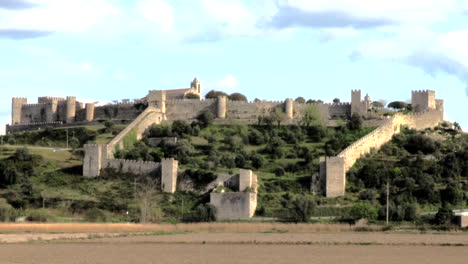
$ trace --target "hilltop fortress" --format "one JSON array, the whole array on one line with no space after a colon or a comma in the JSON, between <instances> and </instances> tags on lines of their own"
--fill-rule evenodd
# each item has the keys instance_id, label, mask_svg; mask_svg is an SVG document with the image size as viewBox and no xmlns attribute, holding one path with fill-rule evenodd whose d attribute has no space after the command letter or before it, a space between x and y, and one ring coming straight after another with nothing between
<instances>
[{"instance_id":1,"label":"hilltop fortress","mask_svg":"<svg viewBox=\"0 0 468 264\"><path fill-rule=\"evenodd\" d=\"M288 98L283 101L263 101L257 100L253 102L233 101L224 96L213 99L200 100L202 93L201 83L195 78L191 83L190 88L173 90L152 90L143 98L116 104L97 106L93 103L81 103L71 96L66 98L38 97L38 104L28 104L26 98L12 98L12 124L7 126L7 133L12 133L42 128L61 126L71 126L101 123L106 120L115 120L129 125L109 143L101 145L84 145L85 153L83 168L83 175L87 177L98 177L103 169L109 168L139 174L161 170L161 190L171 193L176 192L179 169L177 159L163 159L161 163L114 159L115 150L127 148L129 143L140 139L147 128L154 124L170 123L176 120L192 120L204 112L212 112L216 118L214 123L223 124L256 124L260 118L279 110L285 115L282 124L300 124L308 107L313 105L319 113L324 124L330 126L335 126L338 120L348 119L352 114L364 116L368 125L378 128L348 147L335 157L321 157L320 162L320 171L311 176L311 192L329 197L337 197L345 194L346 182L346 173L358 159L372 150L376 150L392 139L392 136L400 132L401 125L416 129L423 129L435 127L443 120L443 100L436 100L435 91L412 91L411 103L413 110L411 114L395 113L390 118L372 112L372 102L368 94L363 98L360 90L351 90L351 103L301 103ZM226 218L250 218L255 210L256 202L256 175L250 171L241 171L238 177L239 193L230 198L223 194L212 194L213 203L222 211ZM244 194L244 187L255 191Z\"/></svg>"},{"instance_id":2,"label":"hilltop fortress","mask_svg":"<svg viewBox=\"0 0 468 264\"><path fill-rule=\"evenodd\" d=\"M39 97L36 104L28 104L27 98L12 98L12 116L11 125L7 125L6 132L11 133L32 130L49 127L85 125L101 123L106 120L114 120L124 123L129 123L134 120L149 106L155 106L160 108L164 115L163 122L170 122L176 120L189 120L194 119L201 113L207 111L212 112L217 118L216 123L256 124L259 117L267 115L277 108L281 109L288 119L283 124L294 124L300 122L304 111L309 104L299 103L291 99L287 99L283 101L261 101L257 100L253 102L235 101L228 100L226 96L215 99L187 99L191 98L201 98L202 92L201 83L195 78L191 83L191 88L171 90L151 90L144 98L132 100L124 100L120 103L98 106L94 103L87 103L79 102L73 95L65 98L51 97ZM351 103L313 103L317 108L323 121L327 125L334 125L336 120L345 119L354 113L364 116L368 115L372 103L368 95L362 101L361 90L351 91ZM425 107L424 103L420 104Z\"/></svg>"}]
</instances>

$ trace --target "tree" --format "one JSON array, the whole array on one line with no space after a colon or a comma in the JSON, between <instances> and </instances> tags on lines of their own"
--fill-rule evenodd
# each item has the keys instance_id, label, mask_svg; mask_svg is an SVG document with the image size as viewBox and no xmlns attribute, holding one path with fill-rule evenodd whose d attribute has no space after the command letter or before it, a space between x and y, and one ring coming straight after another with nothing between
<instances>
[{"instance_id":1,"label":"tree","mask_svg":"<svg viewBox=\"0 0 468 264\"><path fill-rule=\"evenodd\" d=\"M303 126L309 127L314 126L321 126L323 122L320 113L320 111L316 105L309 105L307 106L306 106L302 114L302 118L301 122Z\"/></svg>"},{"instance_id":2,"label":"tree","mask_svg":"<svg viewBox=\"0 0 468 264\"><path fill-rule=\"evenodd\" d=\"M334 104L336 104L340 103L340 99L338 98L334 98L333 101Z\"/></svg>"},{"instance_id":3,"label":"tree","mask_svg":"<svg viewBox=\"0 0 468 264\"><path fill-rule=\"evenodd\" d=\"M454 217L454 214L452 210L446 207L441 207L443 208L439 208L439 209L435 216L434 221L436 225L443 226L450 226Z\"/></svg>"},{"instance_id":4,"label":"tree","mask_svg":"<svg viewBox=\"0 0 468 264\"><path fill-rule=\"evenodd\" d=\"M385 106L384 105L382 102L378 101L375 101L373 102L372 103L372 107L375 109L381 109Z\"/></svg>"},{"instance_id":5,"label":"tree","mask_svg":"<svg viewBox=\"0 0 468 264\"><path fill-rule=\"evenodd\" d=\"M104 124L106 132L109 133L111 132L114 127L115 124L114 123L112 120L106 120Z\"/></svg>"},{"instance_id":6,"label":"tree","mask_svg":"<svg viewBox=\"0 0 468 264\"><path fill-rule=\"evenodd\" d=\"M358 114L354 113L350 118L347 123L347 128L351 130L356 130L361 129L363 124L363 120L361 116Z\"/></svg>"},{"instance_id":7,"label":"tree","mask_svg":"<svg viewBox=\"0 0 468 264\"><path fill-rule=\"evenodd\" d=\"M274 109L270 114L270 116L273 122L276 122L278 126L280 126L282 122L286 120L287 118L286 114L281 110L283 109L278 108L274 108Z\"/></svg>"},{"instance_id":8,"label":"tree","mask_svg":"<svg viewBox=\"0 0 468 264\"><path fill-rule=\"evenodd\" d=\"M309 222L311 217L312 216L316 209L316 203L312 200L305 197L300 196L290 202L289 203L288 207L289 215L290 216L292 221L297 222Z\"/></svg>"},{"instance_id":9,"label":"tree","mask_svg":"<svg viewBox=\"0 0 468 264\"><path fill-rule=\"evenodd\" d=\"M161 218L161 210L155 198L156 194L156 186L155 182L151 181L142 184L138 193L137 196L138 205L140 210L140 223L153 223L160 222Z\"/></svg>"},{"instance_id":10,"label":"tree","mask_svg":"<svg viewBox=\"0 0 468 264\"><path fill-rule=\"evenodd\" d=\"M71 137L69 141L69 143L70 147L74 150L80 146L80 140L79 142L78 138L74 137Z\"/></svg>"},{"instance_id":11,"label":"tree","mask_svg":"<svg viewBox=\"0 0 468 264\"><path fill-rule=\"evenodd\" d=\"M261 168L265 164L265 160L262 155L261 155L257 153L253 155L250 158L252 165L255 169L257 169Z\"/></svg>"},{"instance_id":12,"label":"tree","mask_svg":"<svg viewBox=\"0 0 468 264\"><path fill-rule=\"evenodd\" d=\"M395 101L390 103L389 102L388 107L389 107L399 111L401 111L407 107L407 103L400 101Z\"/></svg>"},{"instance_id":13,"label":"tree","mask_svg":"<svg viewBox=\"0 0 468 264\"><path fill-rule=\"evenodd\" d=\"M200 123L200 126L203 128L205 128L213 123L215 117L213 113L208 111L204 111L206 112L202 112L199 116L198 114L197 119Z\"/></svg>"},{"instance_id":14,"label":"tree","mask_svg":"<svg viewBox=\"0 0 468 264\"><path fill-rule=\"evenodd\" d=\"M229 95L229 99L233 101L243 101L247 102L248 101L246 96L240 93L231 93L233 94Z\"/></svg>"},{"instance_id":15,"label":"tree","mask_svg":"<svg viewBox=\"0 0 468 264\"><path fill-rule=\"evenodd\" d=\"M224 93L225 92L212 90L206 94L205 97L207 99L216 99L220 96L224 96L228 97L228 94Z\"/></svg>"},{"instance_id":16,"label":"tree","mask_svg":"<svg viewBox=\"0 0 468 264\"><path fill-rule=\"evenodd\" d=\"M185 95L185 99L195 99L199 100L200 98L200 96L198 94L190 93Z\"/></svg>"},{"instance_id":17,"label":"tree","mask_svg":"<svg viewBox=\"0 0 468 264\"><path fill-rule=\"evenodd\" d=\"M300 104L305 104L306 102L304 98L302 97L298 97L295 99L295 103L296 102Z\"/></svg>"},{"instance_id":18,"label":"tree","mask_svg":"<svg viewBox=\"0 0 468 264\"><path fill-rule=\"evenodd\" d=\"M212 222L216 221L217 215L217 209L211 204L201 204L197 206L196 211L196 217L198 221L203 222Z\"/></svg>"}]
</instances>

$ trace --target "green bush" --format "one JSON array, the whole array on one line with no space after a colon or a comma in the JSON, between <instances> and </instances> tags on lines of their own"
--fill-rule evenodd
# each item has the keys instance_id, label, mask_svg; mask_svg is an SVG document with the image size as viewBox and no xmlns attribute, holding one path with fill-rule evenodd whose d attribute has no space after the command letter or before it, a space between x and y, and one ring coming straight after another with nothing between
<instances>
[{"instance_id":1,"label":"green bush","mask_svg":"<svg viewBox=\"0 0 468 264\"><path fill-rule=\"evenodd\" d=\"M377 218L378 214L378 209L368 203L358 203L353 206L350 211L350 217L355 220L363 219L374 220Z\"/></svg>"},{"instance_id":2,"label":"green bush","mask_svg":"<svg viewBox=\"0 0 468 264\"><path fill-rule=\"evenodd\" d=\"M305 197L297 197L297 198L293 200L288 203L288 208L290 220L294 222L309 222L311 217L315 212L317 207L315 202L312 200Z\"/></svg>"},{"instance_id":3,"label":"green bush","mask_svg":"<svg viewBox=\"0 0 468 264\"><path fill-rule=\"evenodd\" d=\"M93 208L87 211L85 217L86 221L93 222L106 222L107 218L103 211L97 208Z\"/></svg>"},{"instance_id":4,"label":"green bush","mask_svg":"<svg viewBox=\"0 0 468 264\"><path fill-rule=\"evenodd\" d=\"M209 204L200 204L200 205L196 207L196 217L194 218L200 222L213 222L217 220L217 211L215 207L213 205Z\"/></svg>"},{"instance_id":5,"label":"green bush","mask_svg":"<svg viewBox=\"0 0 468 264\"><path fill-rule=\"evenodd\" d=\"M26 211L26 220L32 222L54 222L56 219L57 218L48 211L49 210L43 209L30 209Z\"/></svg>"},{"instance_id":6,"label":"green bush","mask_svg":"<svg viewBox=\"0 0 468 264\"><path fill-rule=\"evenodd\" d=\"M15 221L15 220L17 216L17 212L10 204L9 205L5 199L1 198L0 201L0 221L2 222L6 222Z\"/></svg>"}]
</instances>

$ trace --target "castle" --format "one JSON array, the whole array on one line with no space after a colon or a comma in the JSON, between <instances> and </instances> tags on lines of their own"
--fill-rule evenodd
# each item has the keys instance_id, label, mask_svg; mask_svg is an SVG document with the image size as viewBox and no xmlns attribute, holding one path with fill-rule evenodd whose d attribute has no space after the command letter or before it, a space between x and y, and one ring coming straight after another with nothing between
<instances>
[{"instance_id":1,"label":"castle","mask_svg":"<svg viewBox=\"0 0 468 264\"><path fill-rule=\"evenodd\" d=\"M164 114L163 122L169 122L176 120L189 120L194 119L201 113L207 111L212 112L217 118L216 123L230 123L253 124L257 123L259 117L267 115L277 108L281 109L288 119L283 124L291 124L300 122L304 111L309 104L299 103L291 99L283 101L257 101L253 102L233 101L225 97L201 100L202 86L196 77L191 83L190 88L171 90L151 90L145 97L131 101L127 100L122 103L98 106L94 103L84 103L77 101L76 97L70 96L66 98L48 97L39 97L37 104L28 104L27 98L12 98L12 118L11 125L7 125L6 132L11 133L32 130L49 127L85 125L101 123L106 120L115 120L127 124L136 119L144 110L148 106L158 106ZM351 91L351 103L314 103L326 125L332 125L339 119L344 119L353 114L367 115L372 106L368 95L362 100L360 91Z\"/></svg>"},{"instance_id":2,"label":"castle","mask_svg":"<svg viewBox=\"0 0 468 264\"><path fill-rule=\"evenodd\" d=\"M378 116L372 113L372 102L368 94L363 98L360 90L351 90L351 103L317 103L307 104L288 99L281 101L257 101L251 102L233 101L224 96L213 99L201 100L202 88L201 83L195 78L191 83L190 88L173 90L152 90L143 98L130 102L97 106L93 103L84 104L77 101L75 97L60 98L50 97L38 97L38 104L27 104L26 98L12 98L12 124L7 126L7 133L11 133L53 126L64 126L99 123L110 119L128 123L128 126L107 144L90 144L84 146L85 152L83 167L83 175L87 177L98 177L103 169L110 168L124 172L131 172L137 174L145 174L161 170L161 190L171 193L177 190L178 162L173 159L163 159L161 163L114 159L115 150L127 148L127 142L133 142L140 139L147 128L154 124L169 123L176 120L192 120L204 112L211 112L216 118L214 123L225 124L256 124L260 118L278 110L283 112L286 120L282 124L300 124L304 113L310 105L315 106L325 124L329 126L336 125L336 121L346 119L355 114L372 119L370 123L377 128L369 134L352 144L336 156L320 158L320 171L311 177L311 192L329 197L344 196L346 187L346 173L359 158L389 142L395 134L399 133L402 126L418 129L433 128L443 121L443 101L436 99L435 92L430 90L412 92L411 104L414 111L410 114L396 113L390 117ZM257 176L250 171L241 171L238 177L239 193L224 194L216 193L211 194L212 203L217 206L223 218L238 218L247 219L252 216L256 206ZM246 187L255 191L243 192Z\"/></svg>"}]
</instances>

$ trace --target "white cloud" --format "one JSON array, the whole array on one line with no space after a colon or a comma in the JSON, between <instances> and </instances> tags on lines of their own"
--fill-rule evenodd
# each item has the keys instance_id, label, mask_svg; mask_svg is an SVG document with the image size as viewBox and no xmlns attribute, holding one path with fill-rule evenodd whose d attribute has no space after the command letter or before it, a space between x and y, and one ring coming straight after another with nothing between
<instances>
[{"instance_id":1,"label":"white cloud","mask_svg":"<svg viewBox=\"0 0 468 264\"><path fill-rule=\"evenodd\" d=\"M16 29L27 30L48 31L83 32L98 24L102 23L110 16L117 15L120 11L106 0L36 0L30 2L38 4L33 8L18 10L0 10L0 29Z\"/></svg>"},{"instance_id":2,"label":"white cloud","mask_svg":"<svg viewBox=\"0 0 468 264\"><path fill-rule=\"evenodd\" d=\"M238 84L238 80L232 75L228 75L222 79L217 81L216 84L218 87L226 89L233 89L237 88Z\"/></svg>"},{"instance_id":3,"label":"white cloud","mask_svg":"<svg viewBox=\"0 0 468 264\"><path fill-rule=\"evenodd\" d=\"M162 0L145 0L137 3L137 7L138 11L142 14L142 16L160 26L161 29L165 31L169 31L173 28L174 20L173 9L171 5Z\"/></svg>"}]
</instances>

